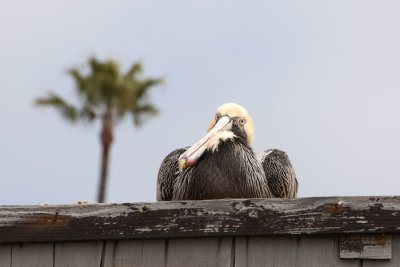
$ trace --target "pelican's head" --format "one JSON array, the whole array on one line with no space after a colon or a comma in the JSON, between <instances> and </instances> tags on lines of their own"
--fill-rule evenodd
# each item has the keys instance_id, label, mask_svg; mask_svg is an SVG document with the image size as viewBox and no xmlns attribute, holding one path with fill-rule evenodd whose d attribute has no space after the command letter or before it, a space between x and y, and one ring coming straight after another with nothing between
<instances>
[{"instance_id":1,"label":"pelican's head","mask_svg":"<svg viewBox=\"0 0 400 267\"><path fill-rule=\"evenodd\" d=\"M207 130L207 134L201 139L193 145L179 157L179 169L182 170L188 167L194 166L203 153L208 149L214 152L218 149L218 145L225 140L236 138L234 137L241 138L249 146L253 140L253 122L247 110L238 104L232 103L226 103L219 107L214 117L212 118Z\"/></svg>"},{"instance_id":2,"label":"pelican's head","mask_svg":"<svg viewBox=\"0 0 400 267\"><path fill-rule=\"evenodd\" d=\"M228 117L230 124L230 129L229 127L225 129L225 132L231 132L237 136L243 138L249 146L252 143L254 134L253 132L254 130L253 122L247 110L243 107L237 104L233 103L227 103L222 105L218 108L214 118L212 118L207 129L207 132L210 132L217 124L219 120L223 117Z\"/></svg>"}]
</instances>

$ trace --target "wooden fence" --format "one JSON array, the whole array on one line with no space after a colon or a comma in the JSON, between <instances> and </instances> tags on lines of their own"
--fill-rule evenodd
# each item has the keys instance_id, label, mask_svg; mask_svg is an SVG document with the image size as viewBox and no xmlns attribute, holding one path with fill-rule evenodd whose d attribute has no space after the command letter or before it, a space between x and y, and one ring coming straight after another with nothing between
<instances>
[{"instance_id":1,"label":"wooden fence","mask_svg":"<svg viewBox=\"0 0 400 267\"><path fill-rule=\"evenodd\" d=\"M358 266L400 266L400 197L325 197L319 198L285 199L235 199L147 203L103 204L20 206L0 206L0 267L38 266L42 267L89 266L97 267L150 266L203 266L207 267L218 266Z\"/></svg>"}]
</instances>

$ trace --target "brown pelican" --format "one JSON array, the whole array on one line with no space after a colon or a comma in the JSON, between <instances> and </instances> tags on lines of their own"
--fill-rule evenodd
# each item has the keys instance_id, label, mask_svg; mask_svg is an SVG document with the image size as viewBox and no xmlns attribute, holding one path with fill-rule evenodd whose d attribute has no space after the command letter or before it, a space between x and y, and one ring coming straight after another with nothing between
<instances>
[{"instance_id":1,"label":"brown pelican","mask_svg":"<svg viewBox=\"0 0 400 267\"><path fill-rule=\"evenodd\" d=\"M157 201L174 200L191 200L233 198L268 198L272 197L291 198L296 197L298 184L294 170L288 157L282 150L270 149L256 155L250 146L253 139L253 122L247 110L238 104L228 103L219 107L216 114L209 124L207 134L200 140L192 146L175 150L165 157L162 163L158 174L157 189Z\"/></svg>"}]
</instances>

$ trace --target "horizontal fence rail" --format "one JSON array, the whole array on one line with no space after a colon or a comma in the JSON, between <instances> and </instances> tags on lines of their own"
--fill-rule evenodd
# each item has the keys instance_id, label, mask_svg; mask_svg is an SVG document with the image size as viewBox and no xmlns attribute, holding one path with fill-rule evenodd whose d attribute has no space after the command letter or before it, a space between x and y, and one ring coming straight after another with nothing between
<instances>
[{"instance_id":1,"label":"horizontal fence rail","mask_svg":"<svg viewBox=\"0 0 400 267\"><path fill-rule=\"evenodd\" d=\"M279 235L322 234L400 233L400 196L386 197L375 197L322 197L291 199L233 199L194 201L183 201L148 203L100 204L60 205L20 206L0 206L0 243L31 242L44 242L98 240L115 240L182 237L264 236Z\"/></svg>"}]
</instances>

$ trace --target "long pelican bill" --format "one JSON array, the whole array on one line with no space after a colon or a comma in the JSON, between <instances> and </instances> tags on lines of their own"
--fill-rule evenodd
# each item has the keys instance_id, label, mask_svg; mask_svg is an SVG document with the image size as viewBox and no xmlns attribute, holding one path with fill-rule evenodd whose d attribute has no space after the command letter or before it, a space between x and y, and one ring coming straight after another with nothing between
<instances>
[{"instance_id":1,"label":"long pelican bill","mask_svg":"<svg viewBox=\"0 0 400 267\"><path fill-rule=\"evenodd\" d=\"M185 152L181 154L178 160L179 170L181 171L188 167L194 166L207 148L207 144L209 140L213 138L218 132L224 131L232 127L232 119L228 116L222 116L215 125L206 135L193 145Z\"/></svg>"}]
</instances>

